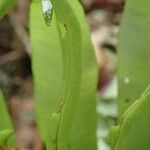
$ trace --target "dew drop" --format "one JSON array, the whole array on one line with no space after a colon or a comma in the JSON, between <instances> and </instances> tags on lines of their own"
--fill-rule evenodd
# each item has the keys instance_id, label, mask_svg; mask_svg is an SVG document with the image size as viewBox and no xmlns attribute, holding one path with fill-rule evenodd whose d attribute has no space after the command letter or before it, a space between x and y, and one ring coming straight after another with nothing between
<instances>
[{"instance_id":1,"label":"dew drop","mask_svg":"<svg viewBox=\"0 0 150 150\"><path fill-rule=\"evenodd\" d=\"M50 26L52 17L53 9L53 8L52 4L50 0L41 0L42 2L42 11L44 18L45 23L49 26Z\"/></svg>"}]
</instances>

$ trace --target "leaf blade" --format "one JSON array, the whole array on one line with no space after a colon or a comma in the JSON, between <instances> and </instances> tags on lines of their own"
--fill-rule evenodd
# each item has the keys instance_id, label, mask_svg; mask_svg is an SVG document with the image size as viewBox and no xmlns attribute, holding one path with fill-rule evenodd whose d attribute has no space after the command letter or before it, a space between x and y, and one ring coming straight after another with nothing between
<instances>
[{"instance_id":1,"label":"leaf blade","mask_svg":"<svg viewBox=\"0 0 150 150\"><path fill-rule=\"evenodd\" d=\"M148 86L148 87L140 98L134 103L129 108L125 113L123 116L119 126L119 130L117 140L114 146L113 147L114 150L124 150L122 149L128 150L135 149L140 150L144 150L149 149L150 145L149 140L148 140L150 137L150 131L149 127L150 123L150 119L149 115L150 111L149 109L150 103L150 86Z\"/></svg>"},{"instance_id":2,"label":"leaf blade","mask_svg":"<svg viewBox=\"0 0 150 150\"><path fill-rule=\"evenodd\" d=\"M149 13L150 2L148 1L141 2L140 0L135 1L131 0L128 0L126 4L124 15L122 22L120 34L119 39L118 52L119 58L118 79L119 77L119 99L118 103L119 107L119 115L121 116L127 107L128 108L142 93L142 92L150 82L150 73L149 69L150 63L149 59L150 59L149 43L150 37L150 32L148 24L150 23L150 17L149 19L150 11Z\"/></svg>"},{"instance_id":3,"label":"leaf blade","mask_svg":"<svg viewBox=\"0 0 150 150\"><path fill-rule=\"evenodd\" d=\"M4 16L11 7L15 4L17 0L0 0L0 19Z\"/></svg>"},{"instance_id":4,"label":"leaf blade","mask_svg":"<svg viewBox=\"0 0 150 150\"><path fill-rule=\"evenodd\" d=\"M6 105L4 101L3 95L2 94L0 90L0 119L1 117L0 126L0 132L5 131L6 129L6 133L11 133L8 131L11 131L12 133L13 127L8 111ZM0 137L5 139L7 140L7 142L10 146L14 146L15 144L15 139L14 135L11 137L7 139L7 136L6 137L6 139L5 137L5 135L8 135L10 134L3 134L4 136L0 135L3 137ZM3 144L2 142L1 144Z\"/></svg>"}]
</instances>

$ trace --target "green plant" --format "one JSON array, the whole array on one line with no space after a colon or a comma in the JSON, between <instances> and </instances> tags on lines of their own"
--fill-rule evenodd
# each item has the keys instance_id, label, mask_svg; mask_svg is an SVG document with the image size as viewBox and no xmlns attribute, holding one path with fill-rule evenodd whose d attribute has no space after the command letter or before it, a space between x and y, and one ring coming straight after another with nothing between
<instances>
[{"instance_id":1,"label":"green plant","mask_svg":"<svg viewBox=\"0 0 150 150\"><path fill-rule=\"evenodd\" d=\"M119 53L119 67L118 71L119 85L119 96L118 100L119 100L118 104L119 108L119 125L111 129L110 133L110 137L112 145L112 150L130 150L134 149L139 150L148 150L150 147L148 139L150 138L150 131L149 127L150 117L149 118L150 87L148 87L139 99L135 101L140 96L143 91L150 83L150 73L149 69L150 63L150 53L149 48L150 32L149 28L150 16L149 18L150 13L149 9L150 3L148 0L143 1L137 0L136 1L132 0L128 0L126 4L124 15L121 28L119 39L119 47L118 45Z\"/></svg>"},{"instance_id":2,"label":"green plant","mask_svg":"<svg viewBox=\"0 0 150 150\"><path fill-rule=\"evenodd\" d=\"M15 4L16 0L0 0L0 19L4 16L9 9L10 8Z\"/></svg>"},{"instance_id":3,"label":"green plant","mask_svg":"<svg viewBox=\"0 0 150 150\"><path fill-rule=\"evenodd\" d=\"M58 141L58 149L67 149L69 144L70 149L88 149L86 150L96 149L96 137L95 133L96 129L96 113L95 109L96 105L96 80L97 73L96 64L90 40L89 30L86 24L83 11L78 1L74 0L75 1L66 0L61 2L56 0L52 1L54 9L51 25L47 27L44 22L43 16L40 11L41 6L40 2L34 1L31 6L30 30L32 42L32 57L34 78L37 121L39 129L43 139L47 143L51 144L51 135L53 135L53 140L58 139L54 143L54 150ZM56 123L50 125L51 115L53 114L59 118L61 114L60 124L56 117L51 119L56 121ZM50 131L56 131L56 133L50 133ZM60 126L59 131L56 126ZM67 93L68 97L65 96Z\"/></svg>"},{"instance_id":4,"label":"green plant","mask_svg":"<svg viewBox=\"0 0 150 150\"><path fill-rule=\"evenodd\" d=\"M97 150L95 130L96 132L96 94L97 72L97 67L92 49L92 45L90 39L90 33L85 18L83 10L78 0L42 0L42 8L40 0L33 0L31 5L30 14L30 33L32 45L32 66L34 82L34 93L36 109L36 119L38 128L42 139L45 144L47 150ZM149 69L150 63L150 53L148 43L150 39L150 32L149 28L150 18L150 2L147 0L143 1L137 0L128 0L126 5L119 38L118 52L119 60L118 74L119 86L119 94L118 101L119 113L118 126L115 126L110 129L109 139L111 144L112 150L146 150L150 149L149 139L150 137L150 119L149 115L150 97L150 73ZM0 118L3 118L3 122L0 123L0 148L5 149L15 145L15 141L12 124L5 104L3 100L2 94L0 94ZM15 0L0 0L0 17L1 19L11 6L15 4ZM148 86L144 93L140 96L142 91ZM42 9L43 13L40 11Z\"/></svg>"},{"instance_id":5,"label":"green plant","mask_svg":"<svg viewBox=\"0 0 150 150\"><path fill-rule=\"evenodd\" d=\"M150 100L150 86L149 86L138 100L129 107L125 112L121 119L120 123L117 127L113 127L110 131L111 142L112 144L112 150L124 150L122 149L129 150L133 149L142 150L148 150L150 146L149 140L150 136L150 128L149 130L150 122L149 112Z\"/></svg>"},{"instance_id":6,"label":"green plant","mask_svg":"<svg viewBox=\"0 0 150 150\"><path fill-rule=\"evenodd\" d=\"M119 85L118 83L119 89L118 103L119 109L119 114L120 118L121 116L124 112L135 100L139 98L145 88L149 85L150 81L150 70L148 69L150 65L150 60L149 62L150 56L149 44L150 36L150 32L149 27L150 19L149 17L150 13L149 9L150 3L148 0L141 1L139 0L133 1L135 0L128 0L125 7L123 18L121 25L121 26L118 45L118 56L119 60L118 67L118 75Z\"/></svg>"},{"instance_id":7,"label":"green plant","mask_svg":"<svg viewBox=\"0 0 150 150\"><path fill-rule=\"evenodd\" d=\"M15 144L15 139L13 133L13 128L11 120L9 115L8 112L6 105L3 99L2 93L0 91L0 116L1 120L0 125L0 148L4 148L11 145L12 146L16 145Z\"/></svg>"}]
</instances>

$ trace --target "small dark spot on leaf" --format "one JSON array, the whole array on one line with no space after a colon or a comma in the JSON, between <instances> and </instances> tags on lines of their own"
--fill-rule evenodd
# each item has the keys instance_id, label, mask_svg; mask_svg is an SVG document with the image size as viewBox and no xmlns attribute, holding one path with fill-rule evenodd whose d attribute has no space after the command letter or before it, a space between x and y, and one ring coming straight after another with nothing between
<instances>
[{"instance_id":1,"label":"small dark spot on leaf","mask_svg":"<svg viewBox=\"0 0 150 150\"><path fill-rule=\"evenodd\" d=\"M66 36L68 32L67 28L67 25L65 24L64 23L65 34Z\"/></svg>"}]
</instances>

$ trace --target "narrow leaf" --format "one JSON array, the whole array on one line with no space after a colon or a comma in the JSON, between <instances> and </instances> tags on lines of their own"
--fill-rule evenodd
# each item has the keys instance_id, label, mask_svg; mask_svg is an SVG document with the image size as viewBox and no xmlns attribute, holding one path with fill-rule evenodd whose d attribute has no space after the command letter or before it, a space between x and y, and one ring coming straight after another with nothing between
<instances>
[{"instance_id":1,"label":"narrow leaf","mask_svg":"<svg viewBox=\"0 0 150 150\"><path fill-rule=\"evenodd\" d=\"M119 127L117 134L118 132L118 134L116 139L112 146L112 150L148 150L150 147L149 138L150 140L150 127L149 129L150 123L150 118L149 113L150 115L150 108L149 110L150 104L150 86L149 86L141 97L129 107L129 108L124 114L122 117Z\"/></svg>"},{"instance_id":2,"label":"narrow leaf","mask_svg":"<svg viewBox=\"0 0 150 150\"><path fill-rule=\"evenodd\" d=\"M8 144L13 145L15 144L15 140L14 136L9 137L10 133L9 135L10 131L12 132L13 128L12 124L7 108L5 103L1 92L0 93L0 120L1 118L0 125L0 144L1 142L0 146L2 146L3 142L4 141L6 140Z\"/></svg>"},{"instance_id":3,"label":"narrow leaf","mask_svg":"<svg viewBox=\"0 0 150 150\"><path fill-rule=\"evenodd\" d=\"M51 115L56 111L59 106L61 102L60 96L61 92L61 88L62 68L61 47L59 40L59 36L57 28L56 19L55 15L53 15L53 17L50 27L46 26L41 11L41 5L39 0L39 2L35 1L33 1L31 5L30 20L30 30L32 45L32 65L34 80L34 93L36 108L36 112L37 122L42 139L46 142L48 134L49 128L49 123Z\"/></svg>"},{"instance_id":4,"label":"narrow leaf","mask_svg":"<svg viewBox=\"0 0 150 150\"><path fill-rule=\"evenodd\" d=\"M0 131L0 147L2 147L6 145L9 139L13 134L13 130L7 129Z\"/></svg>"},{"instance_id":5,"label":"narrow leaf","mask_svg":"<svg viewBox=\"0 0 150 150\"><path fill-rule=\"evenodd\" d=\"M50 27L46 27L43 20L43 17L40 11L40 3L36 2L32 2L31 11L30 28L32 41L33 59L33 67L34 77L36 108L38 124L43 139L46 143L48 137L47 133L49 126L50 117L59 107L61 103L61 89L62 67L62 57L61 53L62 49L59 34L60 34L57 28L58 24L56 24L57 21L54 13ZM82 46L81 44L83 54L82 55L82 76L81 93L79 101L78 99L77 109L71 132L70 139L70 148L75 150L79 150L85 148L88 150L92 150L96 149L96 110L95 112L96 104L95 96L96 86L96 78L97 74L96 65L92 48L90 38L89 30L86 24L82 9L78 2L79 1L68 1L69 5L73 10L80 25L81 34L82 42ZM64 24L59 26L61 26L61 32L64 31L64 37L67 33L67 29ZM75 41L81 38L80 37L76 37ZM58 13L57 18L61 19ZM80 11L82 13L77 13Z\"/></svg>"},{"instance_id":6,"label":"narrow leaf","mask_svg":"<svg viewBox=\"0 0 150 150\"><path fill-rule=\"evenodd\" d=\"M7 12L16 2L16 0L0 0L0 20Z\"/></svg>"},{"instance_id":7,"label":"narrow leaf","mask_svg":"<svg viewBox=\"0 0 150 150\"><path fill-rule=\"evenodd\" d=\"M97 148L97 144L96 129L97 125L96 116L96 91L97 79L98 71L94 54L94 52L91 41L91 37L88 25L87 24L86 19L83 8L81 7L80 3L76 0L68 0L72 6L73 9L77 17L80 24L80 25L82 36L82 78L81 91L80 98L78 103L76 116L74 122L72 129L70 144L71 150L84 150L82 149L91 150L96 150Z\"/></svg>"},{"instance_id":8,"label":"narrow leaf","mask_svg":"<svg viewBox=\"0 0 150 150\"><path fill-rule=\"evenodd\" d=\"M73 123L79 97L80 90L81 84L81 73L82 59L81 42L82 44L81 37L81 33L79 23L73 10L70 4L67 0L62 1L58 0L52 0L52 2L57 19L58 23L57 26L57 30L60 31L59 34L61 47L62 55L63 72L62 81L61 97L61 102L59 108L55 111L59 111L61 115L59 128L58 133L58 137L56 142L57 148L59 150L67 150L69 147L71 128Z\"/></svg>"},{"instance_id":9,"label":"narrow leaf","mask_svg":"<svg viewBox=\"0 0 150 150\"><path fill-rule=\"evenodd\" d=\"M118 71L119 83L119 112L120 116L142 93L142 92L150 82L150 68L149 70L150 62L150 51L149 47L150 35L150 30L149 26L150 22L150 10L149 12L150 5L150 1L148 0L143 1L139 0L127 0L121 28L119 39L119 45L118 49L119 57L119 67Z\"/></svg>"}]
</instances>

